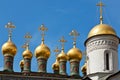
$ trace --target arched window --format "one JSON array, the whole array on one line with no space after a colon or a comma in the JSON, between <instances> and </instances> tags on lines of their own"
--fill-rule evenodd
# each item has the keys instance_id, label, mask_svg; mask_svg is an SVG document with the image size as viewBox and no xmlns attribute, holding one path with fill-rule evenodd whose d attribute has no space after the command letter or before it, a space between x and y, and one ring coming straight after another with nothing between
<instances>
[{"instance_id":1,"label":"arched window","mask_svg":"<svg viewBox=\"0 0 120 80\"><path fill-rule=\"evenodd\" d=\"M105 65L104 63L105 69L106 70L111 70L111 68L110 64L111 60L110 61L111 54L109 50L105 50L104 55L104 61Z\"/></svg>"},{"instance_id":2,"label":"arched window","mask_svg":"<svg viewBox=\"0 0 120 80\"><path fill-rule=\"evenodd\" d=\"M106 60L106 70L109 70L109 65L110 67L109 60L109 53L107 53L105 54Z\"/></svg>"}]
</instances>

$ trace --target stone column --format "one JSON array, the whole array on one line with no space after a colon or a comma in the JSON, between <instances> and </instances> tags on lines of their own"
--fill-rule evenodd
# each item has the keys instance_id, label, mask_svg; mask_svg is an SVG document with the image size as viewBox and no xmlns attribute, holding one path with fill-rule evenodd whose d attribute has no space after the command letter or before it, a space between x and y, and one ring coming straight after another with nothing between
<instances>
[{"instance_id":1,"label":"stone column","mask_svg":"<svg viewBox=\"0 0 120 80\"><path fill-rule=\"evenodd\" d=\"M61 61L60 59L59 64L60 71L59 69L59 74L63 75L67 75L66 70L66 61Z\"/></svg>"},{"instance_id":2,"label":"stone column","mask_svg":"<svg viewBox=\"0 0 120 80\"><path fill-rule=\"evenodd\" d=\"M31 72L31 59L29 58L24 58L24 67L23 72Z\"/></svg>"},{"instance_id":3,"label":"stone column","mask_svg":"<svg viewBox=\"0 0 120 80\"><path fill-rule=\"evenodd\" d=\"M2 71L9 72L13 72L13 59L14 57L9 55L5 55L4 58L4 70Z\"/></svg>"},{"instance_id":4,"label":"stone column","mask_svg":"<svg viewBox=\"0 0 120 80\"><path fill-rule=\"evenodd\" d=\"M46 73L46 68L47 60L43 58L37 58L38 66L38 72L41 72Z\"/></svg>"},{"instance_id":5,"label":"stone column","mask_svg":"<svg viewBox=\"0 0 120 80\"><path fill-rule=\"evenodd\" d=\"M70 61L70 75L73 76L79 76L79 61L71 60Z\"/></svg>"}]
</instances>

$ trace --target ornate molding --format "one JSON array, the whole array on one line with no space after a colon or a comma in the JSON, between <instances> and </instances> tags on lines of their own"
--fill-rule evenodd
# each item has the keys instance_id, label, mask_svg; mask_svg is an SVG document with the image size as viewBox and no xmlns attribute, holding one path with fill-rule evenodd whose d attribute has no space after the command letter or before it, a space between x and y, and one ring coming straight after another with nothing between
<instances>
[{"instance_id":1,"label":"ornate molding","mask_svg":"<svg viewBox=\"0 0 120 80\"><path fill-rule=\"evenodd\" d=\"M88 42L87 47L87 52L90 52L94 50L101 49L111 49L117 51L118 45L116 41L114 40L110 40L105 39L101 40L96 40Z\"/></svg>"}]
</instances>

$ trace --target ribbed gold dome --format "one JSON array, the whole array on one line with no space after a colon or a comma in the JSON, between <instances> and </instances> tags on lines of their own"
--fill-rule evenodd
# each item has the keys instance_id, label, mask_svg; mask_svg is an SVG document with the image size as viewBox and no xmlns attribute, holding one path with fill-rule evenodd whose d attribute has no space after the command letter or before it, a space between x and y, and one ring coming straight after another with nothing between
<instances>
[{"instance_id":1,"label":"ribbed gold dome","mask_svg":"<svg viewBox=\"0 0 120 80\"><path fill-rule=\"evenodd\" d=\"M53 62L52 69L55 70L59 70L59 63L57 59L56 58L56 62L54 64Z\"/></svg>"},{"instance_id":2,"label":"ribbed gold dome","mask_svg":"<svg viewBox=\"0 0 120 80\"><path fill-rule=\"evenodd\" d=\"M97 25L89 32L88 37L89 38L93 36L105 34L116 35L116 33L114 29L110 26L105 24L101 24Z\"/></svg>"},{"instance_id":3,"label":"ribbed gold dome","mask_svg":"<svg viewBox=\"0 0 120 80\"><path fill-rule=\"evenodd\" d=\"M21 60L19 64L21 68L22 67L24 66L24 60Z\"/></svg>"},{"instance_id":4,"label":"ribbed gold dome","mask_svg":"<svg viewBox=\"0 0 120 80\"><path fill-rule=\"evenodd\" d=\"M69 60L74 59L75 60L79 60L79 62L82 58L82 52L77 48L73 48L69 50L67 54Z\"/></svg>"},{"instance_id":5,"label":"ribbed gold dome","mask_svg":"<svg viewBox=\"0 0 120 80\"><path fill-rule=\"evenodd\" d=\"M61 53L59 53L57 58L59 62L59 60L67 61L68 59L67 55L63 52L65 51L61 51Z\"/></svg>"},{"instance_id":6,"label":"ribbed gold dome","mask_svg":"<svg viewBox=\"0 0 120 80\"><path fill-rule=\"evenodd\" d=\"M23 58L27 58L31 59L32 57L33 56L31 51L27 49L23 52L22 56L23 54Z\"/></svg>"},{"instance_id":7,"label":"ribbed gold dome","mask_svg":"<svg viewBox=\"0 0 120 80\"><path fill-rule=\"evenodd\" d=\"M46 45L42 43L42 44L35 49L35 57L38 58L38 57L48 59L50 55L50 50Z\"/></svg>"},{"instance_id":8,"label":"ribbed gold dome","mask_svg":"<svg viewBox=\"0 0 120 80\"><path fill-rule=\"evenodd\" d=\"M6 54L8 55L15 56L17 51L17 47L16 46L12 41L10 41L6 42L4 45L3 43L2 50L3 55L7 55Z\"/></svg>"},{"instance_id":9,"label":"ribbed gold dome","mask_svg":"<svg viewBox=\"0 0 120 80\"><path fill-rule=\"evenodd\" d=\"M82 66L81 70L83 73L87 71L87 64L86 63Z\"/></svg>"}]
</instances>

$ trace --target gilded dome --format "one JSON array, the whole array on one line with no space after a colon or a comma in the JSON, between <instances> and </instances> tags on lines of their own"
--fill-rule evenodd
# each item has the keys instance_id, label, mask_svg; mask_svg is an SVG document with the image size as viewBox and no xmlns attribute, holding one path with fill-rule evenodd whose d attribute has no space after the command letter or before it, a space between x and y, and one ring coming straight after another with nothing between
<instances>
[{"instance_id":1,"label":"gilded dome","mask_svg":"<svg viewBox=\"0 0 120 80\"><path fill-rule=\"evenodd\" d=\"M67 54L69 60L74 59L75 60L79 60L80 61L82 57L82 52L77 48L73 48L69 50Z\"/></svg>"},{"instance_id":2,"label":"gilded dome","mask_svg":"<svg viewBox=\"0 0 120 80\"><path fill-rule=\"evenodd\" d=\"M116 33L114 29L110 26L105 24L101 24L97 25L89 32L88 37L89 38L93 36L100 35L104 34L103 35L105 34L116 35Z\"/></svg>"},{"instance_id":3,"label":"gilded dome","mask_svg":"<svg viewBox=\"0 0 120 80\"><path fill-rule=\"evenodd\" d=\"M50 55L50 50L46 45L42 43L42 44L35 49L35 57L38 58L38 57L48 59Z\"/></svg>"},{"instance_id":4,"label":"gilded dome","mask_svg":"<svg viewBox=\"0 0 120 80\"><path fill-rule=\"evenodd\" d=\"M19 64L21 68L22 67L24 66L24 60L21 60Z\"/></svg>"},{"instance_id":5,"label":"gilded dome","mask_svg":"<svg viewBox=\"0 0 120 80\"><path fill-rule=\"evenodd\" d=\"M2 47L2 51L3 55L7 55L6 54L8 55L15 56L17 51L17 47L16 46L12 41L7 41L9 42L4 43Z\"/></svg>"},{"instance_id":6,"label":"gilded dome","mask_svg":"<svg viewBox=\"0 0 120 80\"><path fill-rule=\"evenodd\" d=\"M59 60L57 61L64 60L62 61L67 61L68 57L67 56L64 52L65 51L61 51L61 53L59 53L57 59Z\"/></svg>"},{"instance_id":7,"label":"gilded dome","mask_svg":"<svg viewBox=\"0 0 120 80\"><path fill-rule=\"evenodd\" d=\"M86 72L87 70L87 64L86 63L82 66L81 70L82 72Z\"/></svg>"},{"instance_id":8,"label":"gilded dome","mask_svg":"<svg viewBox=\"0 0 120 80\"><path fill-rule=\"evenodd\" d=\"M54 64L53 62L52 69L55 70L59 70L59 63L57 59L56 58L56 62Z\"/></svg>"},{"instance_id":9,"label":"gilded dome","mask_svg":"<svg viewBox=\"0 0 120 80\"><path fill-rule=\"evenodd\" d=\"M23 58L27 58L31 59L32 57L32 52L28 49L27 49L23 52L22 56L23 54Z\"/></svg>"}]
</instances>

